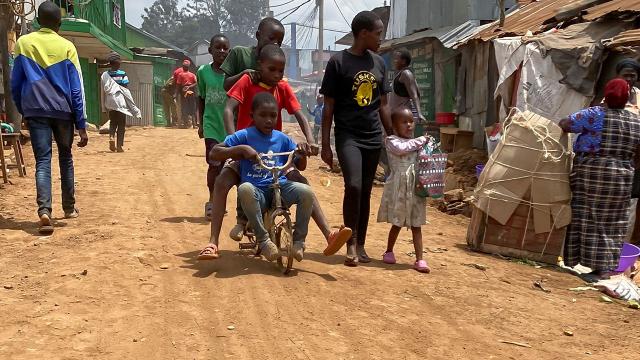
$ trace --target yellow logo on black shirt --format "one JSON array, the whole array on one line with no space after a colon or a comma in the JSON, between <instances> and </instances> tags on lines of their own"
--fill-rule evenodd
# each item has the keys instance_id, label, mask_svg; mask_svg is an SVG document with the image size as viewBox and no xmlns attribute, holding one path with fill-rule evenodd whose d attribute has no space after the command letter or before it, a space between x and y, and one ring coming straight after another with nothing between
<instances>
[{"instance_id":1,"label":"yellow logo on black shirt","mask_svg":"<svg viewBox=\"0 0 640 360\"><path fill-rule=\"evenodd\" d=\"M355 94L354 98L358 104L358 105L362 107L370 105L373 99L373 92L377 87L377 82L375 76L371 73L367 71L361 71L355 75L352 90Z\"/></svg>"}]
</instances>

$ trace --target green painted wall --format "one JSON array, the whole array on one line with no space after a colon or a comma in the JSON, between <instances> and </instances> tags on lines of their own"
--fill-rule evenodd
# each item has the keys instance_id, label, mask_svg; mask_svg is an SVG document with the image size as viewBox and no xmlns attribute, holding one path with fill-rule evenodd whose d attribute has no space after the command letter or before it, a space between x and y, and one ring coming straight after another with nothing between
<instances>
[{"instance_id":1,"label":"green painted wall","mask_svg":"<svg viewBox=\"0 0 640 360\"><path fill-rule=\"evenodd\" d=\"M79 1L73 1L53 0L63 9L63 16L71 16L89 21L104 33L122 44L126 44L126 21L124 0L93 0L80 2L80 5L72 5ZM119 10L119 17L113 15ZM118 18L119 24L116 23Z\"/></svg>"},{"instance_id":2,"label":"green painted wall","mask_svg":"<svg viewBox=\"0 0 640 360\"><path fill-rule=\"evenodd\" d=\"M442 47L442 57L449 59L444 65L444 70L442 82L442 101L441 108L438 108L437 112L454 112L456 102L455 98L456 94L456 51Z\"/></svg>"},{"instance_id":3,"label":"green painted wall","mask_svg":"<svg viewBox=\"0 0 640 360\"><path fill-rule=\"evenodd\" d=\"M88 59L84 58L79 58L82 72L86 106L86 114L88 122L98 126L101 125L101 116L100 93L97 64L88 62Z\"/></svg>"}]
</instances>

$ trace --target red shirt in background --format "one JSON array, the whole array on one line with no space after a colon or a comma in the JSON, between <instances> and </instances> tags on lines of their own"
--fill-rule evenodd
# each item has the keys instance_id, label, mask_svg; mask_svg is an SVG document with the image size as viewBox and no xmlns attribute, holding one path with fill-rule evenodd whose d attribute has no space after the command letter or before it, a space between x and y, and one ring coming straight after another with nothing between
<instances>
[{"instance_id":1,"label":"red shirt in background","mask_svg":"<svg viewBox=\"0 0 640 360\"><path fill-rule=\"evenodd\" d=\"M186 86L194 84L197 82L196 75L188 71L189 70L185 71L180 68L181 72L174 72L174 76L175 82L178 85L182 86Z\"/></svg>"},{"instance_id":2,"label":"red shirt in background","mask_svg":"<svg viewBox=\"0 0 640 360\"><path fill-rule=\"evenodd\" d=\"M238 110L237 130L241 130L249 127L253 125L253 121L251 118L252 103L255 95L262 92L270 92L275 98L278 105L279 112L276 126L275 127L276 130L282 131L282 119L280 113L282 109L286 109L289 115L301 110L301 106L288 82L282 80L274 88L267 88L262 85L253 84L249 75L243 75L229 91L227 95L240 103Z\"/></svg>"},{"instance_id":3,"label":"red shirt in background","mask_svg":"<svg viewBox=\"0 0 640 360\"><path fill-rule=\"evenodd\" d=\"M176 83L178 74L182 73L184 70L183 71L182 67L178 67L175 71L174 69L173 76L174 84Z\"/></svg>"}]
</instances>

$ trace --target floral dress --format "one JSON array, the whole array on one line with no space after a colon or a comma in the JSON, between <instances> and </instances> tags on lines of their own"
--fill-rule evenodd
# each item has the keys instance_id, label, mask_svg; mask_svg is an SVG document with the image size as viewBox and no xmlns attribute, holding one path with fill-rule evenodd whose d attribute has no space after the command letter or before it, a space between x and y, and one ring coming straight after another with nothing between
<instances>
[{"instance_id":1,"label":"floral dress","mask_svg":"<svg viewBox=\"0 0 640 360\"><path fill-rule=\"evenodd\" d=\"M391 173L385 184L381 204L378 213L377 221L388 223L400 227L419 227L426 224L426 199L415 195L415 165L418 152L429 140L423 136L413 139L407 139L394 136L390 136L385 139L385 145L388 155Z\"/></svg>"}]
</instances>

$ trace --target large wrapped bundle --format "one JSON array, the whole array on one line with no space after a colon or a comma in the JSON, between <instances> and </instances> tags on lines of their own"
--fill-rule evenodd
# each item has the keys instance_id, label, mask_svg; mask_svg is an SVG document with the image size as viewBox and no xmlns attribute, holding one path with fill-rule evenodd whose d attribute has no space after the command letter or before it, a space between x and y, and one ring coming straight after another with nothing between
<instances>
[{"instance_id":1,"label":"large wrapped bundle","mask_svg":"<svg viewBox=\"0 0 640 360\"><path fill-rule=\"evenodd\" d=\"M516 112L507 120L503 137L493 153L480 178L475 193L475 207L467 238L470 245L474 248L481 251L521 257L554 263L561 253L566 227L571 221L569 174L571 166L571 154L569 138L558 125L548 119L531 112Z\"/></svg>"}]
</instances>

